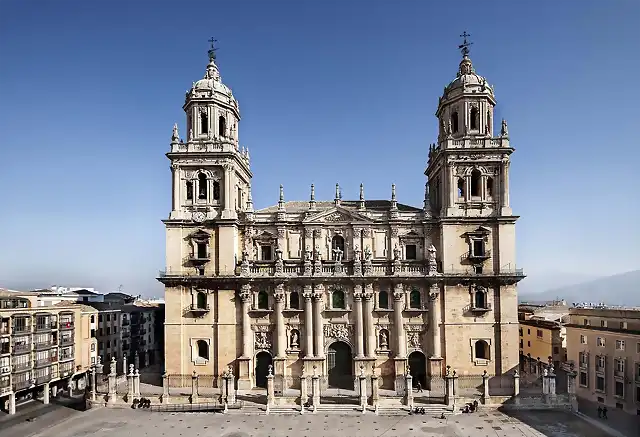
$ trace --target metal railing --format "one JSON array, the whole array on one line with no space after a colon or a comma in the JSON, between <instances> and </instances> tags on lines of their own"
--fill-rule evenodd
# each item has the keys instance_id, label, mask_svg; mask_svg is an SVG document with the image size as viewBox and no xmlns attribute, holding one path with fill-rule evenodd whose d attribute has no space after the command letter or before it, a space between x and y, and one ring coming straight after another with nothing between
<instances>
[{"instance_id":1,"label":"metal railing","mask_svg":"<svg viewBox=\"0 0 640 437\"><path fill-rule=\"evenodd\" d=\"M28 344L21 344L13 345L12 350L14 354L26 352L30 352L31 350L31 343L26 343Z\"/></svg>"},{"instance_id":2,"label":"metal railing","mask_svg":"<svg viewBox=\"0 0 640 437\"><path fill-rule=\"evenodd\" d=\"M15 364L12 366L13 372L17 372L25 370L28 370L32 368L32 366L31 362L25 362L21 363Z\"/></svg>"},{"instance_id":3,"label":"metal railing","mask_svg":"<svg viewBox=\"0 0 640 437\"><path fill-rule=\"evenodd\" d=\"M74 343L74 339L72 338L61 338L60 341L60 346L69 345L75 344Z\"/></svg>"},{"instance_id":4,"label":"metal railing","mask_svg":"<svg viewBox=\"0 0 640 437\"><path fill-rule=\"evenodd\" d=\"M24 389L30 387L32 384L31 380L24 380L22 381L14 381L13 383L14 391L16 391Z\"/></svg>"},{"instance_id":5,"label":"metal railing","mask_svg":"<svg viewBox=\"0 0 640 437\"><path fill-rule=\"evenodd\" d=\"M46 342L34 343L34 346L35 350L44 350L52 347L56 345L56 343L52 341L48 341Z\"/></svg>"},{"instance_id":6,"label":"metal railing","mask_svg":"<svg viewBox=\"0 0 640 437\"><path fill-rule=\"evenodd\" d=\"M61 321L59 325L59 329L64 330L69 329L73 329L74 327L74 322L72 321Z\"/></svg>"},{"instance_id":7,"label":"metal railing","mask_svg":"<svg viewBox=\"0 0 640 437\"><path fill-rule=\"evenodd\" d=\"M31 332L31 326L19 326L13 325L12 328L12 333L15 334L27 333Z\"/></svg>"}]
</instances>

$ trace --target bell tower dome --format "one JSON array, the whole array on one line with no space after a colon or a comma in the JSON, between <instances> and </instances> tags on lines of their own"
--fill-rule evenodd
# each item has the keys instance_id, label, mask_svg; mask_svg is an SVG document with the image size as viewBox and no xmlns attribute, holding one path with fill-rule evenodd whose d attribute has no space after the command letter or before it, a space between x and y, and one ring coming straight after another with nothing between
<instances>
[{"instance_id":1,"label":"bell tower dome","mask_svg":"<svg viewBox=\"0 0 640 437\"><path fill-rule=\"evenodd\" d=\"M216 53L215 40L211 39L211 47L208 51L208 62L203 78L193 83L191 87L186 93L183 108L186 115L186 141L179 137L177 123L174 127L168 157L171 161L173 176L173 199L170 220L192 220L198 223L211 220L236 220L239 212L246 210L248 204L251 178L249 150L239 146L239 129L240 113L238 103L229 87L223 83L216 61Z\"/></svg>"},{"instance_id":2,"label":"bell tower dome","mask_svg":"<svg viewBox=\"0 0 640 437\"><path fill-rule=\"evenodd\" d=\"M512 215L509 201L509 169L510 155L514 151L509 142L506 122L503 119L499 135L494 135L494 109L496 102L493 88L485 78L476 73L469 55L469 48L471 44L467 39L470 35L465 32L462 36L464 42L459 46L462 56L456 78L445 87L435 114L439 121L438 143L430 145L428 165L425 174L428 179L428 200L432 214L444 217L473 217L508 216Z\"/></svg>"}]
</instances>

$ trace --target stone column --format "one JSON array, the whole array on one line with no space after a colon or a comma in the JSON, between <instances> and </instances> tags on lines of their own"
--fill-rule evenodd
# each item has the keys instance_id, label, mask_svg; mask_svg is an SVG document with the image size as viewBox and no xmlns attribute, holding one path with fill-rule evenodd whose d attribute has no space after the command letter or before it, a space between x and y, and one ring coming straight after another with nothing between
<instances>
[{"instance_id":1,"label":"stone column","mask_svg":"<svg viewBox=\"0 0 640 437\"><path fill-rule=\"evenodd\" d=\"M276 358L286 358L286 333L284 317L283 313L285 296L283 284L277 284L274 296L275 300L276 330Z\"/></svg>"},{"instance_id":2,"label":"stone column","mask_svg":"<svg viewBox=\"0 0 640 437\"><path fill-rule=\"evenodd\" d=\"M16 402L15 393L10 393L9 398L9 415L15 415L16 413Z\"/></svg>"},{"instance_id":3,"label":"stone column","mask_svg":"<svg viewBox=\"0 0 640 437\"><path fill-rule=\"evenodd\" d=\"M365 301L364 310L364 316L366 323L366 353L369 358L376 358L376 335L374 327L373 314L373 297L374 299L373 284L368 283L365 287L364 297Z\"/></svg>"},{"instance_id":4,"label":"stone column","mask_svg":"<svg viewBox=\"0 0 640 437\"><path fill-rule=\"evenodd\" d=\"M543 395L549 395L550 391L549 382L550 377L549 379L548 371L545 369L544 371L542 380L543 384L542 385Z\"/></svg>"},{"instance_id":5,"label":"stone column","mask_svg":"<svg viewBox=\"0 0 640 437\"><path fill-rule=\"evenodd\" d=\"M578 411L578 406L576 394L576 379L577 373L573 370L573 366L572 364L570 370L567 374L567 390L572 409L573 412Z\"/></svg>"},{"instance_id":6,"label":"stone column","mask_svg":"<svg viewBox=\"0 0 640 437\"><path fill-rule=\"evenodd\" d=\"M447 370L445 376L445 383L446 381L445 390L445 402L448 407L455 407L455 384L454 379L456 378L456 374L455 369L452 374L449 367L451 366L447 366Z\"/></svg>"},{"instance_id":7,"label":"stone column","mask_svg":"<svg viewBox=\"0 0 640 437\"><path fill-rule=\"evenodd\" d=\"M253 333L251 329L251 320L249 314L252 296L251 285L247 284L241 285L240 297L242 304L242 356L238 358L238 389L251 389L251 362L253 355L253 348L254 344L253 337Z\"/></svg>"},{"instance_id":8,"label":"stone column","mask_svg":"<svg viewBox=\"0 0 640 437\"><path fill-rule=\"evenodd\" d=\"M168 375L165 370L162 376L163 384L163 388L162 403L169 403L169 379Z\"/></svg>"},{"instance_id":9,"label":"stone column","mask_svg":"<svg viewBox=\"0 0 640 437\"><path fill-rule=\"evenodd\" d=\"M314 353L315 357L324 357L323 342L323 329L322 306L324 294L324 288L322 284L318 284L315 288L313 297L314 299L314 311L315 333L315 338Z\"/></svg>"},{"instance_id":10,"label":"stone column","mask_svg":"<svg viewBox=\"0 0 640 437\"><path fill-rule=\"evenodd\" d=\"M356 358L364 358L364 350L363 341L364 337L363 326L363 314L362 289L362 285L356 284L354 287L355 315L356 329L355 337L356 347Z\"/></svg>"},{"instance_id":11,"label":"stone column","mask_svg":"<svg viewBox=\"0 0 640 437\"><path fill-rule=\"evenodd\" d=\"M312 378L312 397L313 413L317 412L317 409L320 404L320 384L319 377L317 374L317 366L313 365L313 370L314 372Z\"/></svg>"},{"instance_id":12,"label":"stone column","mask_svg":"<svg viewBox=\"0 0 640 437\"><path fill-rule=\"evenodd\" d=\"M50 383L48 382L44 384L43 400L43 404L45 404L45 405L50 403Z\"/></svg>"},{"instance_id":13,"label":"stone column","mask_svg":"<svg viewBox=\"0 0 640 437\"><path fill-rule=\"evenodd\" d=\"M177 164L172 164L171 167L173 179L172 200L172 211L178 211L180 208L180 195L181 191L180 176L179 170ZM126 365L124 368L124 372L126 375Z\"/></svg>"},{"instance_id":14,"label":"stone column","mask_svg":"<svg viewBox=\"0 0 640 437\"><path fill-rule=\"evenodd\" d=\"M520 377L518 371L516 370L513 375L514 381L514 397L518 397L519 396L520 388Z\"/></svg>"},{"instance_id":15,"label":"stone column","mask_svg":"<svg viewBox=\"0 0 640 437\"><path fill-rule=\"evenodd\" d=\"M359 386L359 394L360 406L364 415L366 413L367 401L367 378L364 371L364 365L360 365Z\"/></svg>"},{"instance_id":16,"label":"stone column","mask_svg":"<svg viewBox=\"0 0 640 437\"><path fill-rule=\"evenodd\" d=\"M191 394L191 403L197 403L198 401L198 376L196 371L194 370L192 375Z\"/></svg>"},{"instance_id":17,"label":"stone column","mask_svg":"<svg viewBox=\"0 0 640 437\"><path fill-rule=\"evenodd\" d=\"M122 363L123 361L123 375L127 376L127 371L128 367L127 366L127 361L126 354L127 353L123 354Z\"/></svg>"},{"instance_id":18,"label":"stone column","mask_svg":"<svg viewBox=\"0 0 640 437\"><path fill-rule=\"evenodd\" d=\"M482 377L483 381L483 388L482 401L485 405L489 403L490 403L489 381L489 375L488 375L486 370L484 370L483 373Z\"/></svg>"},{"instance_id":19,"label":"stone column","mask_svg":"<svg viewBox=\"0 0 640 437\"><path fill-rule=\"evenodd\" d=\"M432 350L431 358L441 358L441 348L438 307L439 307L439 299L438 299L440 291L438 285L436 284L431 286L429 293L429 329L431 334Z\"/></svg>"},{"instance_id":20,"label":"stone column","mask_svg":"<svg viewBox=\"0 0 640 437\"><path fill-rule=\"evenodd\" d=\"M311 285L304 285L303 295L305 307L304 308L304 316L305 320L304 324L305 330L305 354L307 358L313 357L313 329L312 322L313 318L312 313L312 298L313 294Z\"/></svg>"},{"instance_id":21,"label":"stone column","mask_svg":"<svg viewBox=\"0 0 640 437\"><path fill-rule=\"evenodd\" d=\"M507 160L503 162L503 167L501 185L500 183L502 189L501 204L502 207L510 207L509 190L509 170L510 162Z\"/></svg>"},{"instance_id":22,"label":"stone column","mask_svg":"<svg viewBox=\"0 0 640 437\"><path fill-rule=\"evenodd\" d=\"M405 336L403 322L403 314L404 292L402 284L396 284L393 294L394 304L394 327L396 339L396 358L400 358L402 359L406 358L406 351Z\"/></svg>"}]
</instances>

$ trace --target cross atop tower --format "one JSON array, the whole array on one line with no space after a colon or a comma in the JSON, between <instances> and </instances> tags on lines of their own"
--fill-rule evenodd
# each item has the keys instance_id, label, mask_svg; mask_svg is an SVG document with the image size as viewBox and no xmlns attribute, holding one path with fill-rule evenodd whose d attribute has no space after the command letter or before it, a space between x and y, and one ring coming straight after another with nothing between
<instances>
[{"instance_id":1,"label":"cross atop tower","mask_svg":"<svg viewBox=\"0 0 640 437\"><path fill-rule=\"evenodd\" d=\"M467 38L472 36L465 31L459 36L463 38L463 43L459 45L459 49L460 49L463 56L463 57L467 57L469 54L469 48L473 43L468 41Z\"/></svg>"},{"instance_id":2,"label":"cross atop tower","mask_svg":"<svg viewBox=\"0 0 640 437\"><path fill-rule=\"evenodd\" d=\"M216 51L220 48L215 47L215 45L214 44L218 41L212 37L207 41L209 42L211 46L209 50L208 49L208 53L210 60L215 60L216 58Z\"/></svg>"}]
</instances>

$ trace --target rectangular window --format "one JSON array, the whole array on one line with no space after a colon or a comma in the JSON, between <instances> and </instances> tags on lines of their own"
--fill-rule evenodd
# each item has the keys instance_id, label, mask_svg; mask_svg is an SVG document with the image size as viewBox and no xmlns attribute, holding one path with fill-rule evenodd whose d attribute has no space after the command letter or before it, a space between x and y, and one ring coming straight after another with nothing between
<instances>
[{"instance_id":1,"label":"rectangular window","mask_svg":"<svg viewBox=\"0 0 640 437\"><path fill-rule=\"evenodd\" d=\"M101 322L103 321L103 316L101 313L98 318L98 321Z\"/></svg>"},{"instance_id":2,"label":"rectangular window","mask_svg":"<svg viewBox=\"0 0 640 437\"><path fill-rule=\"evenodd\" d=\"M537 329L537 333L536 334L538 338L543 338L543 331L541 329Z\"/></svg>"},{"instance_id":3,"label":"rectangular window","mask_svg":"<svg viewBox=\"0 0 640 437\"><path fill-rule=\"evenodd\" d=\"M625 349L625 341L623 340L616 340L615 345L615 349L617 350L624 351Z\"/></svg>"},{"instance_id":4,"label":"rectangular window","mask_svg":"<svg viewBox=\"0 0 640 437\"><path fill-rule=\"evenodd\" d=\"M485 255L484 246L484 241L482 240L474 240L473 243L473 255L477 257L481 257Z\"/></svg>"},{"instance_id":5,"label":"rectangular window","mask_svg":"<svg viewBox=\"0 0 640 437\"><path fill-rule=\"evenodd\" d=\"M600 322L600 326L603 327L607 327L607 323L606 320L601 320Z\"/></svg>"},{"instance_id":6,"label":"rectangular window","mask_svg":"<svg viewBox=\"0 0 640 437\"><path fill-rule=\"evenodd\" d=\"M597 337L597 346L602 347L606 346L605 345L605 339L601 337Z\"/></svg>"},{"instance_id":7,"label":"rectangular window","mask_svg":"<svg viewBox=\"0 0 640 437\"><path fill-rule=\"evenodd\" d=\"M627 329L627 323L626 321L622 321L620 322L619 323L619 329L623 330Z\"/></svg>"},{"instance_id":8,"label":"rectangular window","mask_svg":"<svg viewBox=\"0 0 640 437\"><path fill-rule=\"evenodd\" d=\"M584 335L580 335L580 343L583 344L587 344L587 337Z\"/></svg>"},{"instance_id":9,"label":"rectangular window","mask_svg":"<svg viewBox=\"0 0 640 437\"><path fill-rule=\"evenodd\" d=\"M106 321L109 322L110 320L110 314L107 314L106 317Z\"/></svg>"},{"instance_id":10,"label":"rectangular window","mask_svg":"<svg viewBox=\"0 0 640 437\"><path fill-rule=\"evenodd\" d=\"M523 329L521 328L519 328L519 334L522 338L523 334Z\"/></svg>"},{"instance_id":11,"label":"rectangular window","mask_svg":"<svg viewBox=\"0 0 640 437\"><path fill-rule=\"evenodd\" d=\"M605 381L604 377L600 376L596 376L596 391L603 392L605 392Z\"/></svg>"},{"instance_id":12,"label":"rectangular window","mask_svg":"<svg viewBox=\"0 0 640 437\"><path fill-rule=\"evenodd\" d=\"M597 356L596 363L596 371L601 371L602 373L605 369L606 363L606 358L603 356Z\"/></svg>"},{"instance_id":13,"label":"rectangular window","mask_svg":"<svg viewBox=\"0 0 640 437\"><path fill-rule=\"evenodd\" d=\"M583 325L586 326L588 326L589 325L588 320L589 319L584 319L583 321Z\"/></svg>"},{"instance_id":14,"label":"rectangular window","mask_svg":"<svg viewBox=\"0 0 640 437\"><path fill-rule=\"evenodd\" d=\"M269 245L262 245L261 248L261 259L264 261L268 261L272 260L272 247Z\"/></svg>"},{"instance_id":15,"label":"rectangular window","mask_svg":"<svg viewBox=\"0 0 640 437\"><path fill-rule=\"evenodd\" d=\"M528 336L529 335L531 334L530 329L527 329Z\"/></svg>"},{"instance_id":16,"label":"rectangular window","mask_svg":"<svg viewBox=\"0 0 640 437\"><path fill-rule=\"evenodd\" d=\"M620 381L615 381L614 387L615 393L613 394L617 397L619 397L623 398L624 396L624 382Z\"/></svg>"},{"instance_id":17,"label":"rectangular window","mask_svg":"<svg viewBox=\"0 0 640 437\"><path fill-rule=\"evenodd\" d=\"M587 365L588 363L588 356L586 353L582 352L580 352L579 355L579 363L582 365Z\"/></svg>"},{"instance_id":18,"label":"rectangular window","mask_svg":"<svg viewBox=\"0 0 640 437\"><path fill-rule=\"evenodd\" d=\"M640 342L636 343L636 353L639 354L640 354Z\"/></svg>"},{"instance_id":19,"label":"rectangular window","mask_svg":"<svg viewBox=\"0 0 640 437\"><path fill-rule=\"evenodd\" d=\"M585 372L580 372L580 376L579 383L582 387L586 387L588 386L588 382L587 373Z\"/></svg>"},{"instance_id":20,"label":"rectangular window","mask_svg":"<svg viewBox=\"0 0 640 437\"><path fill-rule=\"evenodd\" d=\"M527 343L528 347L531 347L531 343L529 340Z\"/></svg>"},{"instance_id":21,"label":"rectangular window","mask_svg":"<svg viewBox=\"0 0 640 437\"><path fill-rule=\"evenodd\" d=\"M523 346L523 341L524 340L520 339L520 347L522 350Z\"/></svg>"},{"instance_id":22,"label":"rectangular window","mask_svg":"<svg viewBox=\"0 0 640 437\"><path fill-rule=\"evenodd\" d=\"M417 258L417 248L415 244L409 244L405 246L405 255L407 260L416 260Z\"/></svg>"},{"instance_id":23,"label":"rectangular window","mask_svg":"<svg viewBox=\"0 0 640 437\"><path fill-rule=\"evenodd\" d=\"M112 328L108 327L106 329L106 334L107 336L111 335L111 329Z\"/></svg>"}]
</instances>

